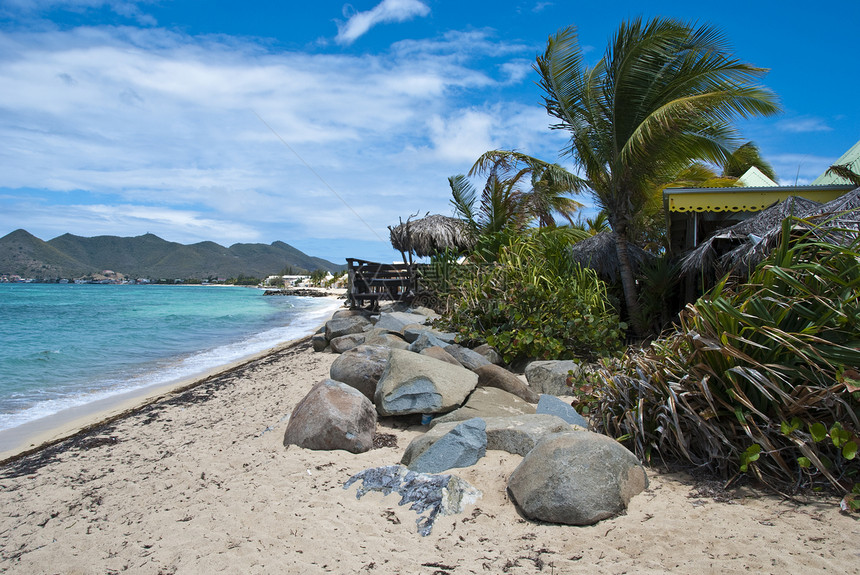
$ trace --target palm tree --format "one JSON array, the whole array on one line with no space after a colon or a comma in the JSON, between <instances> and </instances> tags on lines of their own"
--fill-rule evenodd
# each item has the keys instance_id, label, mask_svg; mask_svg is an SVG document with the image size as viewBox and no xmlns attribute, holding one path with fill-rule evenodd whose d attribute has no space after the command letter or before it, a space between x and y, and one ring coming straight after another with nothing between
<instances>
[{"instance_id":1,"label":"palm tree","mask_svg":"<svg viewBox=\"0 0 860 575\"><path fill-rule=\"evenodd\" d=\"M584 205L567 196L578 192L584 185L583 181L557 164L552 164L515 151L493 150L484 153L471 168L468 176L479 175L487 172L500 173L514 173L512 180L519 181L526 176L530 177L531 189L522 193L523 211L538 221L538 227L553 227L557 224L554 215L558 214L570 223L575 221L574 214Z\"/></svg>"},{"instance_id":2,"label":"palm tree","mask_svg":"<svg viewBox=\"0 0 860 575\"><path fill-rule=\"evenodd\" d=\"M505 241L506 236L524 228L528 218L523 211L522 194L516 188L517 180L503 179L493 170L490 174L483 189L479 200L476 190L464 174L448 178L452 193L451 203L454 209L454 215L464 221L470 233L476 242L475 250L483 258L493 257L498 254L498 249Z\"/></svg>"},{"instance_id":3,"label":"palm tree","mask_svg":"<svg viewBox=\"0 0 860 575\"><path fill-rule=\"evenodd\" d=\"M753 166L757 167L763 174L772 180L776 181L777 177L775 171L771 165L762 158L760 150L754 142L750 141L740 146L731 153L726 159L722 166L722 177L738 178Z\"/></svg>"},{"instance_id":4,"label":"palm tree","mask_svg":"<svg viewBox=\"0 0 860 575\"><path fill-rule=\"evenodd\" d=\"M627 255L628 230L656 186L667 181L697 158L720 165L729 155L728 149L736 140L736 132L730 123L733 118L775 114L779 107L772 92L753 83L767 71L734 59L722 35L709 26L695 27L675 20L657 18L644 23L640 18L621 25L595 67L586 67L575 27L566 27L549 38L546 52L537 58L535 69L540 73L546 109L559 123L551 127L570 131L570 146L566 151L580 166L596 205L606 211L616 239L625 302L636 332L643 333L634 278Z\"/></svg>"}]
</instances>

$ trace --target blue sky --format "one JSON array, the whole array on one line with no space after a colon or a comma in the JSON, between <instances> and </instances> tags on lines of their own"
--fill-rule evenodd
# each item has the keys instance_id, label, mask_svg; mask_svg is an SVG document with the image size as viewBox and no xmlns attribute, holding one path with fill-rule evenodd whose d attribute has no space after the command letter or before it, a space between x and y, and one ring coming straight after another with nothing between
<instances>
[{"instance_id":1,"label":"blue sky","mask_svg":"<svg viewBox=\"0 0 860 575\"><path fill-rule=\"evenodd\" d=\"M784 184L810 182L860 138L860 77L856 72L856 24L860 19L860 2L814 2L593 2L392 0L340 1L3 0L0 7L0 236L21 227L46 240L66 232L85 236L154 234L182 244L208 240L220 243L284 241L310 254L341 263L348 256L389 262L400 257L389 245L387 226L416 213L451 213L447 177L467 172L477 157L488 149L513 149L573 168L569 158L558 156L566 141L563 132L551 131L532 64L553 31L574 24L593 64L622 19L663 16L712 24L723 31L740 59L771 70L763 83L779 95L784 111L780 116L741 123L743 138L756 141Z\"/></svg>"}]
</instances>

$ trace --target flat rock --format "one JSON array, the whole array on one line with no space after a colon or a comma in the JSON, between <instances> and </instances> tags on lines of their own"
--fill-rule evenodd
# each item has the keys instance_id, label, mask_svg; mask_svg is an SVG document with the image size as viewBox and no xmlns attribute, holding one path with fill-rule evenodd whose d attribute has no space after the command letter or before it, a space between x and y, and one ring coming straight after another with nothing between
<instances>
[{"instance_id":1,"label":"flat rock","mask_svg":"<svg viewBox=\"0 0 860 575\"><path fill-rule=\"evenodd\" d=\"M390 352L390 348L382 346L362 344L346 351L334 360L330 368L330 377L334 380L342 382L358 390L372 402L374 398L377 384L387 365Z\"/></svg>"},{"instance_id":2,"label":"flat rock","mask_svg":"<svg viewBox=\"0 0 860 575\"><path fill-rule=\"evenodd\" d=\"M422 473L439 473L452 468L459 468L472 466L486 454L487 446L486 424L482 418L475 418L457 424L445 434L441 436L424 450L408 464L409 469Z\"/></svg>"},{"instance_id":3,"label":"flat rock","mask_svg":"<svg viewBox=\"0 0 860 575\"><path fill-rule=\"evenodd\" d=\"M457 334L450 332L442 332L420 324L411 324L404 327L402 331L403 337L410 343L412 343L419 338L422 334L426 333L445 343L445 345L453 344Z\"/></svg>"},{"instance_id":4,"label":"flat rock","mask_svg":"<svg viewBox=\"0 0 860 575\"><path fill-rule=\"evenodd\" d=\"M456 344L445 346L445 350L461 363L464 367L473 371L479 367L490 364L490 362L483 356L477 353L472 350Z\"/></svg>"},{"instance_id":5,"label":"flat rock","mask_svg":"<svg viewBox=\"0 0 860 575\"><path fill-rule=\"evenodd\" d=\"M425 355L417 354L409 351L393 349L391 353L388 365L377 386L375 397L375 404L380 415L394 415L444 413L457 408L475 388L478 378L476 374L468 370Z\"/></svg>"},{"instance_id":6,"label":"flat rock","mask_svg":"<svg viewBox=\"0 0 860 575\"><path fill-rule=\"evenodd\" d=\"M343 353L365 342L365 333L355 333L337 337L329 341L331 351L335 353Z\"/></svg>"},{"instance_id":7,"label":"flat rock","mask_svg":"<svg viewBox=\"0 0 860 575\"><path fill-rule=\"evenodd\" d=\"M421 355L425 355L461 367L463 365L441 347L430 347L424 349L419 352Z\"/></svg>"},{"instance_id":8,"label":"flat rock","mask_svg":"<svg viewBox=\"0 0 860 575\"><path fill-rule=\"evenodd\" d=\"M539 414L529 414L516 416L480 418L486 423L487 450L498 450L524 456L543 438L551 434L586 430L569 424L556 416ZM458 426L462 422L449 422L436 425L425 433L413 439L405 451L400 463L408 466L425 451L442 437Z\"/></svg>"},{"instance_id":9,"label":"flat rock","mask_svg":"<svg viewBox=\"0 0 860 575\"><path fill-rule=\"evenodd\" d=\"M569 423L577 425L587 429L589 425L587 420L580 414L569 404L555 396L542 394L538 402L536 412L539 414L548 414L557 416L563 419Z\"/></svg>"},{"instance_id":10,"label":"flat rock","mask_svg":"<svg viewBox=\"0 0 860 575\"><path fill-rule=\"evenodd\" d=\"M374 329L365 334L364 344L384 346L393 349L408 349L409 345L406 341L396 334L379 329Z\"/></svg>"},{"instance_id":11,"label":"flat rock","mask_svg":"<svg viewBox=\"0 0 860 575\"><path fill-rule=\"evenodd\" d=\"M515 395L530 403L538 403L540 396L536 393L524 382L518 377L509 371L495 364L489 364L473 370L478 374L478 387L491 387L498 388Z\"/></svg>"},{"instance_id":12,"label":"flat rock","mask_svg":"<svg viewBox=\"0 0 860 575\"><path fill-rule=\"evenodd\" d=\"M431 425L454 421L462 421L476 417L499 417L515 415L534 414L536 410L535 406L512 394L497 388L476 388L462 407L432 420Z\"/></svg>"},{"instance_id":13,"label":"flat rock","mask_svg":"<svg viewBox=\"0 0 860 575\"><path fill-rule=\"evenodd\" d=\"M429 319L425 316L412 313L395 311L397 312L382 312L375 323L375 327L385 329L394 332L401 332L406 325L415 324L423 324Z\"/></svg>"},{"instance_id":14,"label":"flat rock","mask_svg":"<svg viewBox=\"0 0 860 575\"><path fill-rule=\"evenodd\" d=\"M549 361L536 361L529 363L525 370L525 374L529 385L535 392L557 396L572 395L573 390L568 380L569 374L572 370L574 375L578 374L581 368L580 364L573 360L553 360Z\"/></svg>"},{"instance_id":15,"label":"flat rock","mask_svg":"<svg viewBox=\"0 0 860 575\"><path fill-rule=\"evenodd\" d=\"M384 496L396 491L401 497L399 505L411 504L409 508L419 515L416 521L419 533L423 536L430 534L437 516L461 513L466 505L472 504L482 496L481 492L464 480L450 474L425 474L412 471L401 465L394 465L367 469L352 476L344 485L344 489L348 489L353 483L362 482L356 493L357 500L370 491L381 492Z\"/></svg>"},{"instance_id":16,"label":"flat rock","mask_svg":"<svg viewBox=\"0 0 860 575\"><path fill-rule=\"evenodd\" d=\"M534 520L573 525L589 525L614 516L626 509L630 499L648 487L648 480L644 468L635 456L616 441L604 435L588 432L553 434L540 441L523 459L508 479L508 488L513 499L526 517Z\"/></svg>"},{"instance_id":17,"label":"flat rock","mask_svg":"<svg viewBox=\"0 0 860 575\"><path fill-rule=\"evenodd\" d=\"M424 349L431 347L443 347L448 344L437 338L429 332L424 332L416 340L409 345L408 349L416 353L420 353Z\"/></svg>"},{"instance_id":18,"label":"flat rock","mask_svg":"<svg viewBox=\"0 0 860 575\"><path fill-rule=\"evenodd\" d=\"M284 438L284 446L294 445L313 450L345 450L354 453L366 452L372 448L377 419L377 415L372 403L359 391L343 383L328 379L315 385L293 410Z\"/></svg>"},{"instance_id":19,"label":"flat rock","mask_svg":"<svg viewBox=\"0 0 860 575\"><path fill-rule=\"evenodd\" d=\"M325 325L325 331L326 339L330 341L341 336L360 333L364 331L365 326L370 325L371 321L362 315L353 315L351 316L341 317L327 321Z\"/></svg>"}]
</instances>

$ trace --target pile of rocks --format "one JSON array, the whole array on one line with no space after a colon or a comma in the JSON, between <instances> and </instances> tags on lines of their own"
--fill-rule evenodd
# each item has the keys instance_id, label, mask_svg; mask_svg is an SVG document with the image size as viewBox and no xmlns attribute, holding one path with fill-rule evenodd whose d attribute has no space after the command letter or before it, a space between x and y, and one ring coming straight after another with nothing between
<instances>
[{"instance_id":1,"label":"pile of rocks","mask_svg":"<svg viewBox=\"0 0 860 575\"><path fill-rule=\"evenodd\" d=\"M588 423L560 396L571 395L569 372L581 369L575 361L535 361L525 369L525 380L502 367L500 355L486 345L473 350L454 344L454 334L437 331L427 325L434 315L429 309L392 309L373 315L362 310L338 311L314 338L314 349L342 354L331 364L330 378L316 385L293 411L283 443L313 449L343 449L357 454L371 449L378 416L420 416L429 430L409 444L399 463L415 473L434 474L475 464L490 449L521 455L524 459L508 479L508 491L524 515L535 520L578 525L592 524L623 511L631 498L648 486L643 466L632 453L610 438L587 430Z\"/></svg>"}]
</instances>

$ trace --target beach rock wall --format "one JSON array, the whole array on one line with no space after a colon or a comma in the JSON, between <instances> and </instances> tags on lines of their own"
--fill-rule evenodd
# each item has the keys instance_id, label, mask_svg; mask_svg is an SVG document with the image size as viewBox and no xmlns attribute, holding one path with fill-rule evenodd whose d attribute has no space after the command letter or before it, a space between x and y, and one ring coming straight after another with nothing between
<instances>
[{"instance_id":1,"label":"beach rock wall","mask_svg":"<svg viewBox=\"0 0 860 575\"><path fill-rule=\"evenodd\" d=\"M540 361L527 365L524 378L502 368L500 355L487 345L473 350L455 343L454 334L438 331L429 326L429 315L400 307L374 315L363 310L337 311L313 339L315 350L341 354L331 365L330 379L318 384L294 409L283 444L313 449L343 449L356 453L370 448L378 417L419 418L427 432L411 441L399 463L415 477L426 477L475 464L490 450L501 450L524 457L507 482L511 497L523 515L533 520L574 525L588 525L623 512L631 498L646 488L648 480L640 461L617 441L588 430L588 422L563 397L572 394L570 373L582 369L576 361ZM367 475L377 477L379 473L369 469Z\"/></svg>"}]
</instances>

